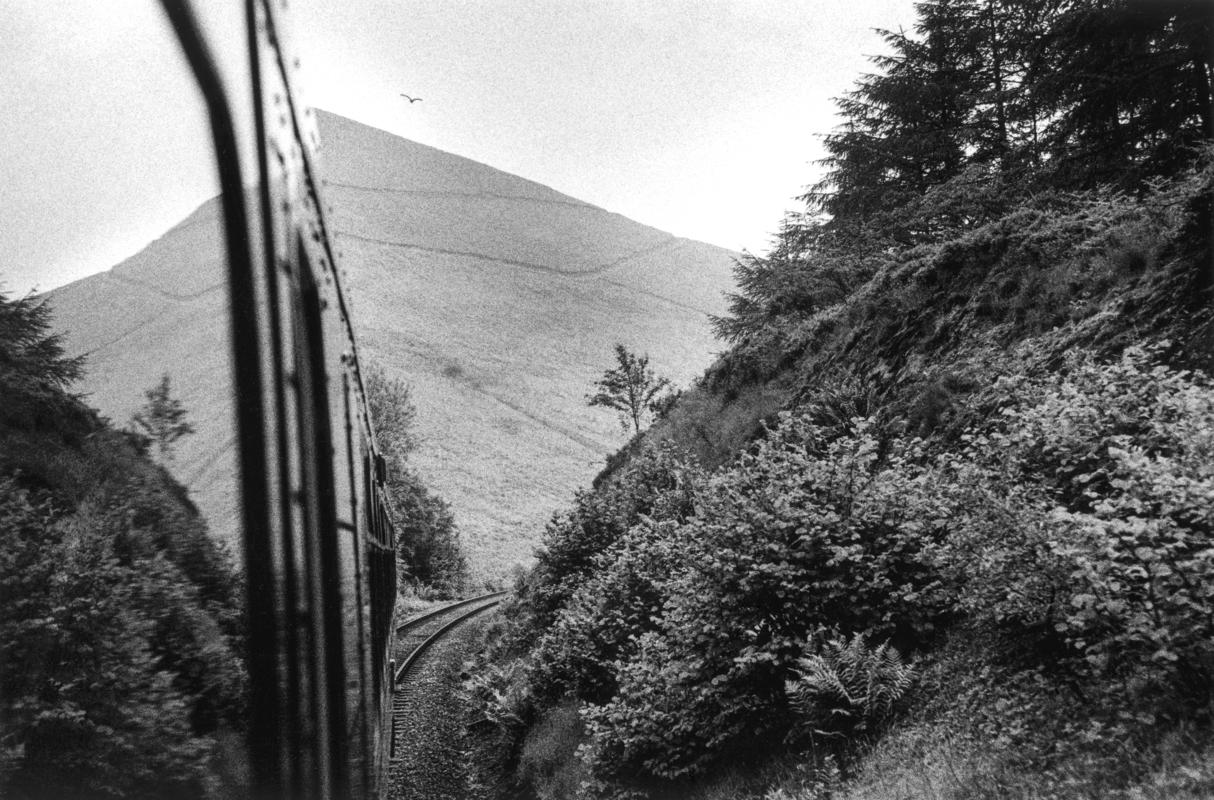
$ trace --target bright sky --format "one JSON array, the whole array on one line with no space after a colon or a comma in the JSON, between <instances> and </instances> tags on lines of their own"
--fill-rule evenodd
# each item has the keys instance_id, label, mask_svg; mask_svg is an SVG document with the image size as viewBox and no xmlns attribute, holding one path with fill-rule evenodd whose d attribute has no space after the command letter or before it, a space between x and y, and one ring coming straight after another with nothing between
<instances>
[{"instance_id":1,"label":"bright sky","mask_svg":"<svg viewBox=\"0 0 1214 800\"><path fill-rule=\"evenodd\" d=\"M332 0L299 0L291 5L308 103L421 142L492 165L669 232L731 248L763 252L792 198L818 177L819 136L835 125L832 98L846 91L882 47L873 27L910 27L914 0ZM6 111L0 124L0 209L0 290L45 290L107 268L145 246L216 191L200 105L158 6L151 0L9 0L5 5L5 47L0 49L0 103ZM231 62L242 58L239 18L207 0L208 23L230 43L223 56ZM424 99L410 105L402 92Z\"/></svg>"}]
</instances>

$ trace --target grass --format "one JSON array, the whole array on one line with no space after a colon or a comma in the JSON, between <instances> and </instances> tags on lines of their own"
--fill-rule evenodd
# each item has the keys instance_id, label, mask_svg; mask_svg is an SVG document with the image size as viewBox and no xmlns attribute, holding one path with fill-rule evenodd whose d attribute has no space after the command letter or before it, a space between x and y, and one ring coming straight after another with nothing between
<instances>
[{"instance_id":1,"label":"grass","mask_svg":"<svg viewBox=\"0 0 1214 800\"><path fill-rule=\"evenodd\" d=\"M762 800L928 800L1086 800L1121 798L1125 800L1194 800L1214 796L1214 748L1192 736L1171 736L1145 751L1119 753L1119 767L1110 774L1107 758L1078 759L1052 769L1035 770L1016 765L1017 751L955 733L942 725L907 725L890 733L861 761L858 774L844 783L818 771L807 770L792 774L769 789ZM1119 780L1131 773L1141 773L1118 787ZM709 800L708 794L694 800Z\"/></svg>"},{"instance_id":2,"label":"grass","mask_svg":"<svg viewBox=\"0 0 1214 800\"><path fill-rule=\"evenodd\" d=\"M584 736L584 727L575 703L567 703L554 709L543 717L539 723L530 730L524 742L518 771L521 781L532 787L538 800L564 800L575 797L582 783L590 778L585 766L576 756L577 749Z\"/></svg>"},{"instance_id":3,"label":"grass","mask_svg":"<svg viewBox=\"0 0 1214 800\"><path fill-rule=\"evenodd\" d=\"M1046 800L1192 800L1214 796L1214 741L1208 728L1192 723L1170 726L1137 716L1129 704L1106 713L1057 686L1049 693L1042 675L1025 666L1008 666L995 649L984 652L973 641L952 643L924 666L924 676L909 712L872 745L853 754L842 778L829 761L825 768L805 753L801 768L770 784L762 800ZM690 796L685 800L708 800L708 796Z\"/></svg>"},{"instance_id":4,"label":"grass","mask_svg":"<svg viewBox=\"0 0 1214 800\"><path fill-rule=\"evenodd\" d=\"M949 643L921 665L922 675L907 710L880 738L852 751L841 765L834 755L811 749L776 754L765 760L725 764L690 782L634 786L646 800L1194 800L1214 797L1214 735L1204 723L1169 724L1152 722L1128 706L1106 713L1066 690L1047 692L1047 679L1026 664L1010 665L1004 651L972 635ZM575 705L564 704L545 715L527 734L518 772L536 800L574 799L588 775L575 753L584 735Z\"/></svg>"}]
</instances>

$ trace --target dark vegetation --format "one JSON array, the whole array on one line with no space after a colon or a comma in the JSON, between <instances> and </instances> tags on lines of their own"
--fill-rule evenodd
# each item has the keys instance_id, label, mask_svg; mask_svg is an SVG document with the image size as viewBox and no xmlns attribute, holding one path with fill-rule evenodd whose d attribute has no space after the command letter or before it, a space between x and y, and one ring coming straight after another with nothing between
<instances>
[{"instance_id":1,"label":"dark vegetation","mask_svg":"<svg viewBox=\"0 0 1214 800\"><path fill-rule=\"evenodd\" d=\"M379 369L372 367L367 373L365 386L378 443L388 467L387 481L389 512L397 536L400 589L430 599L454 598L463 595L468 580L466 560L461 547L458 529L448 503L427 488L418 474L408 465L408 456L418 445L414 425L416 410L410 398L407 385L398 379L390 379Z\"/></svg>"},{"instance_id":2,"label":"dark vegetation","mask_svg":"<svg viewBox=\"0 0 1214 800\"><path fill-rule=\"evenodd\" d=\"M243 795L247 782L244 746L247 684L242 579L231 555L212 539L185 489L148 457L153 444L161 458L170 457L172 443L191 431L182 406L171 394L168 378L147 392L147 403L130 430L118 430L68 391L85 367L81 359L65 358L59 336L52 332L50 307L39 297L10 299L0 293L0 796L16 800L122 798L218 798ZM465 566L451 512L405 465L405 455L415 446L411 426L413 409L404 386L373 373L368 391L389 463L391 507L408 584L429 596L454 597L464 590Z\"/></svg>"},{"instance_id":3,"label":"dark vegetation","mask_svg":"<svg viewBox=\"0 0 1214 800\"><path fill-rule=\"evenodd\" d=\"M228 555L215 545L183 488L143 454L147 444L115 428L66 391L83 369L81 360L64 358L59 338L50 332L49 308L37 298L10 299L0 294L0 795L11 798L206 798L231 796L244 782L240 756L246 692L241 583Z\"/></svg>"},{"instance_id":4,"label":"dark vegetation","mask_svg":"<svg viewBox=\"0 0 1214 800\"><path fill-rule=\"evenodd\" d=\"M1211 382L1212 73L1214 38L1209 3L1112 0L937 0L920 4L916 31L885 34L890 51L840 104L844 124L827 137L826 178L805 195L805 212L787 217L769 254L742 258L730 315L715 324L729 348L703 378L548 526L535 568L523 580L468 689L484 723L498 733L521 795L632 797L1205 797L1214 792L1214 386ZM725 763L756 778L730 794L709 794Z\"/></svg>"}]
</instances>

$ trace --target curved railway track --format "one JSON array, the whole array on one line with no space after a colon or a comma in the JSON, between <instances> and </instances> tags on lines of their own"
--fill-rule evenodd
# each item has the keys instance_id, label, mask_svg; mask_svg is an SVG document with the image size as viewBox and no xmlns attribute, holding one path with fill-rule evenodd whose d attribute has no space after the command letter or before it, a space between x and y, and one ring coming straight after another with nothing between
<instances>
[{"instance_id":1,"label":"curved railway track","mask_svg":"<svg viewBox=\"0 0 1214 800\"><path fill-rule=\"evenodd\" d=\"M397 627L394 648L395 661L389 796L395 799L461 797L456 787L463 776L462 766L457 760L462 750L458 742L458 714L452 713L450 689L469 642L465 625L479 615L499 604L505 592L496 592L448 605L408 621Z\"/></svg>"},{"instance_id":2,"label":"curved railway track","mask_svg":"<svg viewBox=\"0 0 1214 800\"><path fill-rule=\"evenodd\" d=\"M450 630L466 620L500 603L506 591L490 593L447 605L409 620L397 627L396 631L394 684L399 685L408 674L409 670L431 646Z\"/></svg>"}]
</instances>

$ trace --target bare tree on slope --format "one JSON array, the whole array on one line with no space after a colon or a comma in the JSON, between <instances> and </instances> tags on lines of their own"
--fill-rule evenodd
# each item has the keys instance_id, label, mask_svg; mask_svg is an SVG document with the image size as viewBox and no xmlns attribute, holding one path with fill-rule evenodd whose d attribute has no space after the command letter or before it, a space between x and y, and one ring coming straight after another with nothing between
<instances>
[{"instance_id":1,"label":"bare tree on slope","mask_svg":"<svg viewBox=\"0 0 1214 800\"><path fill-rule=\"evenodd\" d=\"M596 383L597 393L586 396L589 406L602 406L619 411L622 428L627 432L631 424L634 434L639 434L642 420L646 414L655 413L661 401L658 395L672 384L668 378L656 375L649 365L649 355L639 355L631 352L622 344L617 343L615 347L617 366L604 372L602 376Z\"/></svg>"}]
</instances>

